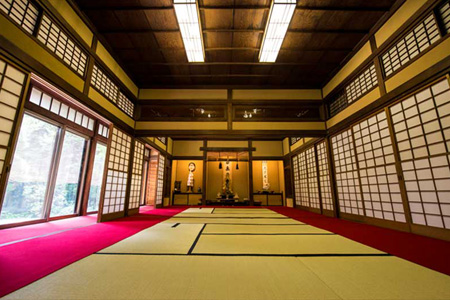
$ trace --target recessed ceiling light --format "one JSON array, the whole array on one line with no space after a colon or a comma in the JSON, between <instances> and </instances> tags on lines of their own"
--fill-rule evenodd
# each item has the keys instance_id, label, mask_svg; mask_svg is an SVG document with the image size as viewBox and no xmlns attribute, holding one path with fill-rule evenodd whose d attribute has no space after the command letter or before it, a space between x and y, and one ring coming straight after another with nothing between
<instances>
[{"instance_id":1,"label":"recessed ceiling light","mask_svg":"<svg viewBox=\"0 0 450 300\"><path fill-rule=\"evenodd\" d=\"M259 62L275 62L293 15L297 4L297 0L273 0L269 16L269 20L267 24L263 41L259 56Z\"/></svg>"},{"instance_id":2,"label":"recessed ceiling light","mask_svg":"<svg viewBox=\"0 0 450 300\"><path fill-rule=\"evenodd\" d=\"M189 62L204 62L204 50L200 24L199 19L199 12L196 0L174 0L174 7L176 15L180 29L183 41L187 56Z\"/></svg>"}]
</instances>

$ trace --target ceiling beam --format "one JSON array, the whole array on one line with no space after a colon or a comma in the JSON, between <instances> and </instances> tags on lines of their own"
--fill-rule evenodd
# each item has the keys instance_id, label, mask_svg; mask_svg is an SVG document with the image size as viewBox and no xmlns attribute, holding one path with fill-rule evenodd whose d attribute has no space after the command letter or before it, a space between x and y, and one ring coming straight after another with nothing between
<instances>
[{"instance_id":1,"label":"ceiling beam","mask_svg":"<svg viewBox=\"0 0 450 300\"><path fill-rule=\"evenodd\" d=\"M349 52L353 50L352 48L304 48L283 48L282 46L281 51L305 52ZM164 51L185 51L185 48L180 47L166 48L141 47L135 47L114 47L115 50L143 50L147 51L156 50L153 52ZM205 52L222 51L258 51L261 49L258 47L205 47Z\"/></svg>"},{"instance_id":2,"label":"ceiling beam","mask_svg":"<svg viewBox=\"0 0 450 300\"><path fill-rule=\"evenodd\" d=\"M211 65L209 66L220 65L236 65L259 66L263 65L272 66L317 66L317 63L313 62L277 62L273 63L251 62L193 62L189 63L187 62L183 63L179 62L156 62L144 61L135 62L125 63L125 65L132 66L140 66L144 65L153 66L206 66ZM320 66L331 66L335 67L337 65L334 63L321 63Z\"/></svg>"},{"instance_id":3,"label":"ceiling beam","mask_svg":"<svg viewBox=\"0 0 450 300\"><path fill-rule=\"evenodd\" d=\"M390 6L369 6L365 7L357 6L317 6L299 5L295 8L298 10L311 11L342 11L365 12L385 12L390 10ZM173 10L173 6L149 6L143 5L141 6L84 6L80 8L84 11L131 11L154 10ZM249 5L223 6L215 6L205 5L198 8L202 11L207 10L231 10L235 9L246 10L270 10L270 6L266 5L253 6Z\"/></svg>"},{"instance_id":4,"label":"ceiling beam","mask_svg":"<svg viewBox=\"0 0 450 300\"><path fill-rule=\"evenodd\" d=\"M290 29L286 32L293 33L313 33L336 34L367 34L370 30L345 29ZM118 29L114 30L103 30L98 33L105 34L111 34L109 35L118 34L131 34L154 33L169 33L180 32L179 29L165 29L161 30L151 29L140 29L136 30L122 29ZM264 33L264 29L204 29L202 33L221 33L225 32L237 33L241 32Z\"/></svg>"}]
</instances>

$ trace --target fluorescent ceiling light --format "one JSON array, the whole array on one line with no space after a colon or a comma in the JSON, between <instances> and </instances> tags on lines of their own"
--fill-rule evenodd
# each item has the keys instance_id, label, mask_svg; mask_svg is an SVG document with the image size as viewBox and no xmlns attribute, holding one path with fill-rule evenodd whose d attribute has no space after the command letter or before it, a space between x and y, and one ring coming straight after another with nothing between
<instances>
[{"instance_id":1,"label":"fluorescent ceiling light","mask_svg":"<svg viewBox=\"0 0 450 300\"><path fill-rule=\"evenodd\" d=\"M270 11L268 24L267 24L263 41L259 56L259 62L275 62L293 15L297 4L297 0L274 0Z\"/></svg>"},{"instance_id":2,"label":"fluorescent ceiling light","mask_svg":"<svg viewBox=\"0 0 450 300\"><path fill-rule=\"evenodd\" d=\"M204 62L204 51L198 10L196 0L174 0L174 6L176 15L180 29L183 41L187 56L189 62Z\"/></svg>"}]
</instances>

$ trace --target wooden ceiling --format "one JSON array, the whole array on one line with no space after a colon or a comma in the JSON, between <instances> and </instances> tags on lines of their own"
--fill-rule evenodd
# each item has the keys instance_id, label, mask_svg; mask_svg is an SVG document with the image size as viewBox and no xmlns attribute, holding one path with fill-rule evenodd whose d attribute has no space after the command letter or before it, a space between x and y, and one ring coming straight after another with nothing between
<instances>
[{"instance_id":1,"label":"wooden ceiling","mask_svg":"<svg viewBox=\"0 0 450 300\"><path fill-rule=\"evenodd\" d=\"M238 86L316 88L321 87L330 77L344 59L364 37L380 18L392 8L395 0L299 0L297 7L276 63L258 63L258 56L270 8L270 0L199 0L200 15L206 56L205 63L188 63L173 7L172 0L73 0L105 39L125 69L141 88L164 87L203 87L207 86L234 87Z\"/></svg>"}]
</instances>

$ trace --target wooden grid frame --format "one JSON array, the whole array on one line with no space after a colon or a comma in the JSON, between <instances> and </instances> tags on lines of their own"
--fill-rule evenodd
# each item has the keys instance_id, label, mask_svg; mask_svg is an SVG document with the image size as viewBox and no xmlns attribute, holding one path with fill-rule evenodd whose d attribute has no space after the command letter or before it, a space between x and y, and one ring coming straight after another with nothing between
<instances>
[{"instance_id":1,"label":"wooden grid frame","mask_svg":"<svg viewBox=\"0 0 450 300\"><path fill-rule=\"evenodd\" d=\"M303 138L299 137L291 137L290 140L290 145L292 145L301 140Z\"/></svg>"},{"instance_id":2,"label":"wooden grid frame","mask_svg":"<svg viewBox=\"0 0 450 300\"><path fill-rule=\"evenodd\" d=\"M338 196L340 211L351 214L364 216L363 204L361 192L353 138L351 128L331 137L334 162L335 166L337 196Z\"/></svg>"},{"instance_id":3,"label":"wooden grid frame","mask_svg":"<svg viewBox=\"0 0 450 300\"><path fill-rule=\"evenodd\" d=\"M167 141L166 137L156 137L159 141L165 145L166 145Z\"/></svg>"},{"instance_id":4,"label":"wooden grid frame","mask_svg":"<svg viewBox=\"0 0 450 300\"><path fill-rule=\"evenodd\" d=\"M450 2L448 1L441 6L440 5L439 11L442 22L443 27L446 29L447 33L450 32Z\"/></svg>"},{"instance_id":5,"label":"wooden grid frame","mask_svg":"<svg viewBox=\"0 0 450 300\"><path fill-rule=\"evenodd\" d=\"M134 115L134 107L135 109L133 102L126 97L123 93L119 91L119 93L117 101L117 106L121 109L127 114L131 117L135 116Z\"/></svg>"},{"instance_id":6,"label":"wooden grid frame","mask_svg":"<svg viewBox=\"0 0 450 300\"><path fill-rule=\"evenodd\" d=\"M298 154L298 163L299 177L300 191L300 195L299 202L301 206L309 207L309 199L308 182L307 165L306 156L305 152L302 152Z\"/></svg>"},{"instance_id":7,"label":"wooden grid frame","mask_svg":"<svg viewBox=\"0 0 450 300\"><path fill-rule=\"evenodd\" d=\"M143 143L137 140L135 140L134 150L131 179L130 190L129 202L128 209L134 209L139 208L140 199L141 195L142 181L143 168L144 152L144 147L145 147Z\"/></svg>"},{"instance_id":8,"label":"wooden grid frame","mask_svg":"<svg viewBox=\"0 0 450 300\"><path fill-rule=\"evenodd\" d=\"M37 36L37 39L45 45L48 49L54 53L72 69L81 76L84 76L87 64L87 56L76 43L72 38L45 14L44 14L42 18Z\"/></svg>"},{"instance_id":9,"label":"wooden grid frame","mask_svg":"<svg viewBox=\"0 0 450 300\"><path fill-rule=\"evenodd\" d=\"M98 135L103 136L101 137L108 138L109 136L109 127L100 123L98 123L98 127L97 131Z\"/></svg>"},{"instance_id":10,"label":"wooden grid frame","mask_svg":"<svg viewBox=\"0 0 450 300\"><path fill-rule=\"evenodd\" d=\"M406 189L408 202L411 213L412 222L416 224L449 229L450 225L450 115L450 89L448 79L444 79L418 92L390 107L392 122Z\"/></svg>"},{"instance_id":11,"label":"wooden grid frame","mask_svg":"<svg viewBox=\"0 0 450 300\"><path fill-rule=\"evenodd\" d=\"M305 151L306 161L307 174L308 182L308 186L309 206L313 208L320 209L320 203L319 190L317 172L317 163L316 158L315 147L313 146Z\"/></svg>"},{"instance_id":12,"label":"wooden grid frame","mask_svg":"<svg viewBox=\"0 0 450 300\"><path fill-rule=\"evenodd\" d=\"M131 145L131 137L123 132L114 127L111 133L111 139L110 143L109 156L106 179L105 193L103 207L103 214L114 213L124 211L124 207L126 195L128 175L128 171Z\"/></svg>"},{"instance_id":13,"label":"wooden grid frame","mask_svg":"<svg viewBox=\"0 0 450 300\"><path fill-rule=\"evenodd\" d=\"M330 173L326 145L326 141L322 141L316 145L317 157L319 184L320 182L320 193L322 204L323 209L333 211L334 209L332 192L331 188Z\"/></svg>"},{"instance_id":14,"label":"wooden grid frame","mask_svg":"<svg viewBox=\"0 0 450 300\"><path fill-rule=\"evenodd\" d=\"M293 172L294 190L294 194L296 201L296 205L300 206L301 205L300 198L301 200L300 187L299 169L298 166L298 156L294 156L292 159Z\"/></svg>"},{"instance_id":15,"label":"wooden grid frame","mask_svg":"<svg viewBox=\"0 0 450 300\"><path fill-rule=\"evenodd\" d=\"M17 117L17 112L20 108L20 101L25 85L26 74L20 71L5 61L0 58L0 179L1 177L8 152L10 149L11 137L13 133L14 127Z\"/></svg>"},{"instance_id":16,"label":"wooden grid frame","mask_svg":"<svg viewBox=\"0 0 450 300\"><path fill-rule=\"evenodd\" d=\"M382 64L385 76L387 77L393 74L404 65L422 52L435 42L440 39L439 28L433 14L429 14L427 17L408 32L394 45L383 54L381 56L381 64Z\"/></svg>"},{"instance_id":17,"label":"wooden grid frame","mask_svg":"<svg viewBox=\"0 0 450 300\"><path fill-rule=\"evenodd\" d=\"M36 87L33 87L28 101L56 115L74 123L92 132L94 131L95 125L95 120L79 110L68 105L64 103L64 102L53 97L47 93L41 90Z\"/></svg>"},{"instance_id":18,"label":"wooden grid frame","mask_svg":"<svg viewBox=\"0 0 450 300\"><path fill-rule=\"evenodd\" d=\"M117 99L119 91L119 87L96 65L94 64L91 80L91 85L93 86L99 91L107 98L114 103L117 103Z\"/></svg>"},{"instance_id":19,"label":"wooden grid frame","mask_svg":"<svg viewBox=\"0 0 450 300\"><path fill-rule=\"evenodd\" d=\"M355 142L359 173L366 216L393 221L402 222L406 222L403 205L402 197L395 164L395 160L391 137L389 130L386 112L383 111L365 120L360 122L352 127Z\"/></svg>"},{"instance_id":20,"label":"wooden grid frame","mask_svg":"<svg viewBox=\"0 0 450 300\"><path fill-rule=\"evenodd\" d=\"M349 105L356 101L371 90L378 85L378 80L376 72L375 65L371 63L371 65L358 74L355 79L345 86L341 92L337 94L336 98L329 105L331 117L335 115L344 109Z\"/></svg>"},{"instance_id":21,"label":"wooden grid frame","mask_svg":"<svg viewBox=\"0 0 450 300\"><path fill-rule=\"evenodd\" d=\"M163 194L164 176L165 162L165 158L163 155L159 154L158 167L157 180L156 191L156 195L155 204L157 205L161 205L163 201Z\"/></svg>"},{"instance_id":22,"label":"wooden grid frame","mask_svg":"<svg viewBox=\"0 0 450 300\"><path fill-rule=\"evenodd\" d=\"M2 11L12 20L24 29L28 34L33 35L38 20L39 14L39 9L34 4L27 0L0 0L0 11Z\"/></svg>"}]
</instances>

